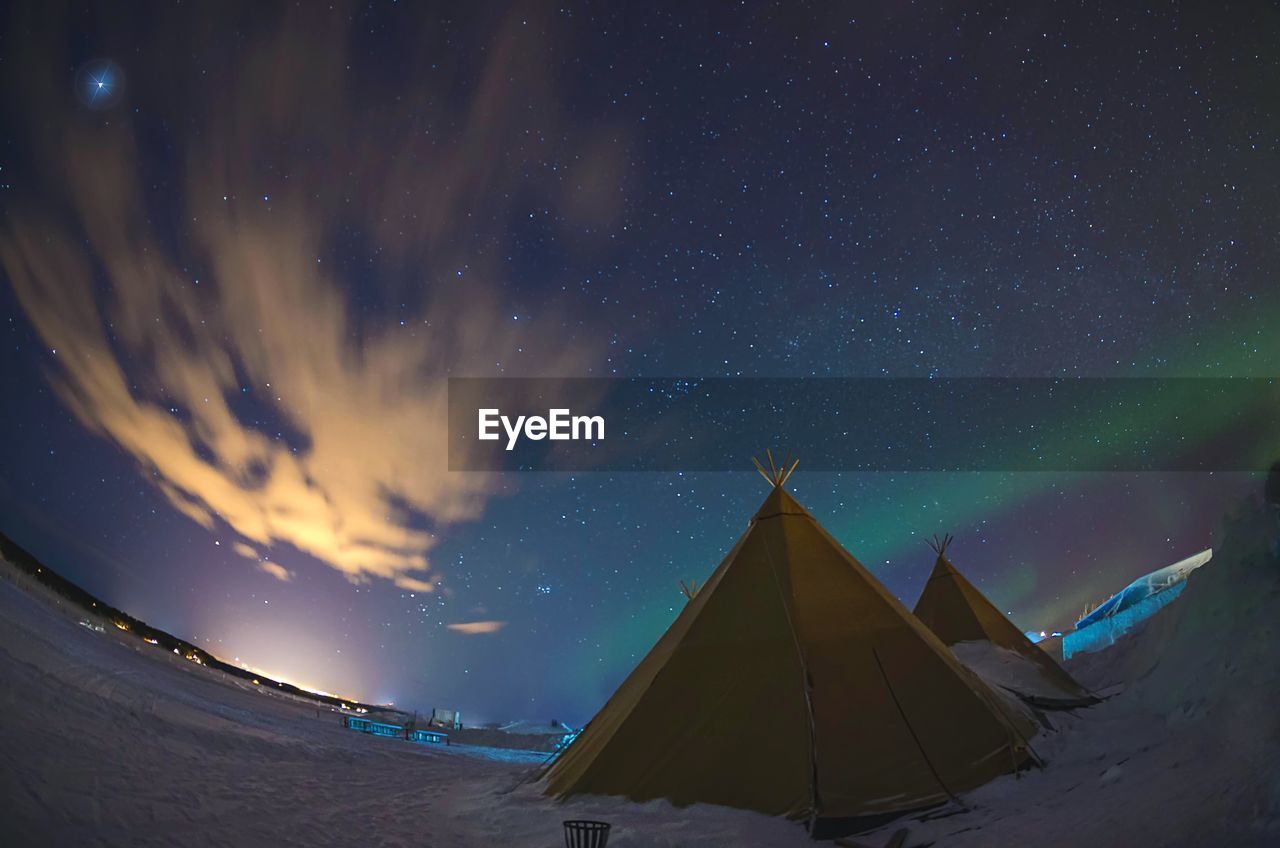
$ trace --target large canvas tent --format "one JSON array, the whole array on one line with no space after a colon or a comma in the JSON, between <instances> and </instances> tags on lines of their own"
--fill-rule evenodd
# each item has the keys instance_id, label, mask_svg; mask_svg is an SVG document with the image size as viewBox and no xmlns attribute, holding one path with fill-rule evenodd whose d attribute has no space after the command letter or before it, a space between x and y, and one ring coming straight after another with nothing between
<instances>
[{"instance_id":1,"label":"large canvas tent","mask_svg":"<svg viewBox=\"0 0 1280 848\"><path fill-rule=\"evenodd\" d=\"M596 794L726 805L811 821L866 819L935 805L1028 763L1033 757L1027 745L1034 723L970 672L782 487L786 473L773 474L773 487L741 538L652 649L579 736L546 771L545 790L554 795Z\"/></svg>"},{"instance_id":2,"label":"large canvas tent","mask_svg":"<svg viewBox=\"0 0 1280 848\"><path fill-rule=\"evenodd\" d=\"M980 591L954 567L947 555L950 537L933 542L937 556L933 570L915 607L915 616L922 622L964 662L991 683L1008 689L1028 701L1042 707L1073 707L1096 703L1096 699L1051 657L1029 640L1027 636Z\"/></svg>"}]
</instances>

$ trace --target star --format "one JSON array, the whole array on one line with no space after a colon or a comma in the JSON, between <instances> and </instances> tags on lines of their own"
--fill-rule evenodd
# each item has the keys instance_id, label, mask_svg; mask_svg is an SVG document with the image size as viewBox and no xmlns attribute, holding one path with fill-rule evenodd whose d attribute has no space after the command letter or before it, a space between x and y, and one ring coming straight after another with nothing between
<instances>
[{"instance_id":1,"label":"star","mask_svg":"<svg viewBox=\"0 0 1280 848\"><path fill-rule=\"evenodd\" d=\"M117 65L112 61L103 59L94 61L83 67L77 73L75 84L77 95L84 104L94 109L106 108L114 103L122 92L123 77Z\"/></svg>"},{"instance_id":2,"label":"star","mask_svg":"<svg viewBox=\"0 0 1280 848\"><path fill-rule=\"evenodd\" d=\"M109 71L104 71L99 75L92 78L89 95L91 102L96 102L101 98L108 96L113 91L114 87L109 78Z\"/></svg>"}]
</instances>

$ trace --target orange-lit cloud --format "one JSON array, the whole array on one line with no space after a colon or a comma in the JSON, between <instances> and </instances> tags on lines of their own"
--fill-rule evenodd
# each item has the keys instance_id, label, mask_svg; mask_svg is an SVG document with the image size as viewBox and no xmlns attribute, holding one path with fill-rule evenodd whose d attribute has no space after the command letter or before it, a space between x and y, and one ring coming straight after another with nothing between
<instances>
[{"instance_id":1,"label":"orange-lit cloud","mask_svg":"<svg viewBox=\"0 0 1280 848\"><path fill-rule=\"evenodd\" d=\"M470 635L495 633L505 627L506 621L487 620L481 621L449 624L445 625L451 630Z\"/></svg>"},{"instance_id":2,"label":"orange-lit cloud","mask_svg":"<svg viewBox=\"0 0 1280 848\"><path fill-rule=\"evenodd\" d=\"M394 579L395 586L414 592L422 592L426 593L433 592L435 588L434 584L408 576L399 576Z\"/></svg>"},{"instance_id":3,"label":"orange-lit cloud","mask_svg":"<svg viewBox=\"0 0 1280 848\"><path fill-rule=\"evenodd\" d=\"M258 568L265 573L282 582L288 582L292 580L293 573L279 564L269 561L264 560L258 564Z\"/></svg>"},{"instance_id":4,"label":"orange-lit cloud","mask_svg":"<svg viewBox=\"0 0 1280 848\"><path fill-rule=\"evenodd\" d=\"M526 143L531 136L569 137L555 126L556 102L546 71L545 44L516 18L500 29L462 109L436 90L451 83L446 72L423 74L422 88L387 104L349 82L342 19L300 12L245 49L213 89L179 103L149 105L152 111L198 109L199 133L175 137L186 178L157 195L144 170L128 111L91 124L72 114L32 124L52 176L50 197L14 196L0 232L0 264L49 353L49 378L58 396L84 426L125 450L176 509L209 530L226 524L241 537L234 550L249 558L278 543L290 544L357 581L382 577L412 591L431 591L433 530L478 516L495 483L491 477L446 472L446 376L584 373L591 355L564 330L575 322L549 305L531 321L513 322L503 294L505 221L516 196L537 196L546 207L572 206L573 219L608 220L618 197L609 185L620 157L599 129L577 147L590 161L577 192L545 177L544 157L558 155ZM357 262L336 246L354 234L364 247Z\"/></svg>"}]
</instances>

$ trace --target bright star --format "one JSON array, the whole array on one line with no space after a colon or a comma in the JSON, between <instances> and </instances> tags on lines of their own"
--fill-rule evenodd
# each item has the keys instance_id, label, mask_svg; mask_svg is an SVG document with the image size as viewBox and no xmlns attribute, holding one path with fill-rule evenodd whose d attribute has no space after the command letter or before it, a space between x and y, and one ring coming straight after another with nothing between
<instances>
[{"instance_id":1,"label":"bright star","mask_svg":"<svg viewBox=\"0 0 1280 848\"><path fill-rule=\"evenodd\" d=\"M94 79L94 88L91 93L91 100L95 100L100 96L110 95L112 88L110 82L105 73L103 75Z\"/></svg>"},{"instance_id":2,"label":"bright star","mask_svg":"<svg viewBox=\"0 0 1280 848\"><path fill-rule=\"evenodd\" d=\"M121 82L118 70L109 60L101 60L81 69L78 75L77 82L78 91L84 103L95 108L101 108L110 105L116 98L120 90Z\"/></svg>"}]
</instances>

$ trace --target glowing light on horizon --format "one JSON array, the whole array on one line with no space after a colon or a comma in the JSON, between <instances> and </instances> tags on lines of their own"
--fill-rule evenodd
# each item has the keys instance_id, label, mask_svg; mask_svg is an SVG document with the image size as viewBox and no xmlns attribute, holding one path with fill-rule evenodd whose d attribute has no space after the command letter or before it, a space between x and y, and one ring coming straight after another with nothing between
<instances>
[{"instance_id":1,"label":"glowing light on horizon","mask_svg":"<svg viewBox=\"0 0 1280 848\"><path fill-rule=\"evenodd\" d=\"M242 669L263 678L267 678L273 682L282 683L312 694L343 700L361 700L347 698L311 685L292 680L285 676L249 665L235 658L238 666ZM253 682L258 683L258 679Z\"/></svg>"}]
</instances>

